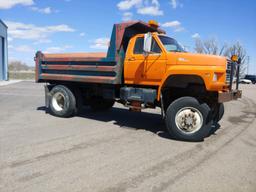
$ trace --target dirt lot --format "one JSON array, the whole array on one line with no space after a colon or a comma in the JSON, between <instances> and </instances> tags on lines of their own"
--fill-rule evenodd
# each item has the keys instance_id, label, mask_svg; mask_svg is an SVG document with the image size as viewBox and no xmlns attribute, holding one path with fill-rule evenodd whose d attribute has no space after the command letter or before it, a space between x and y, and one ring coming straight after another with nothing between
<instances>
[{"instance_id":1,"label":"dirt lot","mask_svg":"<svg viewBox=\"0 0 256 192\"><path fill-rule=\"evenodd\" d=\"M97 191L101 192L144 191L185 191L256 192L256 85L243 85L243 99L225 104L226 112L218 130L203 142L195 143L176 141L169 138L165 130L160 114L160 110L148 110L142 113L130 112L117 103L110 112L94 113L87 108L80 116L67 119L57 118L45 113L44 108L44 100L43 85L27 82L22 82L0 87L0 192L14 191L21 192L88 192Z\"/></svg>"}]
</instances>

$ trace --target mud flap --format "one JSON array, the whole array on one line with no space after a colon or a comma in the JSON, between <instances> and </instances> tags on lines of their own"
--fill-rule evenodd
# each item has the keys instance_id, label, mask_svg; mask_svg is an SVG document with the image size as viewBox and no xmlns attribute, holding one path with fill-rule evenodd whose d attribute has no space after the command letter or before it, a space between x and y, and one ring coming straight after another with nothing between
<instances>
[{"instance_id":1,"label":"mud flap","mask_svg":"<svg viewBox=\"0 0 256 192\"><path fill-rule=\"evenodd\" d=\"M50 90L51 90L53 86L47 85L44 86L45 90L45 113L48 113L50 102L51 95Z\"/></svg>"}]
</instances>

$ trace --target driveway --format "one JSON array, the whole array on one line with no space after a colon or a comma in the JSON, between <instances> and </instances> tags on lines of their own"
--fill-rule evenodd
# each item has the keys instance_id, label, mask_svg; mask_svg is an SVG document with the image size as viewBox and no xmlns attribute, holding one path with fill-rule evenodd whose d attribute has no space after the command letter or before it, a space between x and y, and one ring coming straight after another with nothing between
<instances>
[{"instance_id":1,"label":"driveway","mask_svg":"<svg viewBox=\"0 0 256 192\"><path fill-rule=\"evenodd\" d=\"M242 85L243 93L243 98L237 101L233 101L225 104L225 114L215 132L203 142L198 143L177 141L169 138L160 114L160 110L146 110L142 113L130 112L118 103L108 112L93 112L89 109L85 109L79 116L66 119L54 117L45 113L44 102L44 85L26 81L0 87L0 191L7 192L15 191L20 192L96 192L151 191L171 191L180 192L187 191L252 192L256 192L256 85Z\"/></svg>"}]
</instances>

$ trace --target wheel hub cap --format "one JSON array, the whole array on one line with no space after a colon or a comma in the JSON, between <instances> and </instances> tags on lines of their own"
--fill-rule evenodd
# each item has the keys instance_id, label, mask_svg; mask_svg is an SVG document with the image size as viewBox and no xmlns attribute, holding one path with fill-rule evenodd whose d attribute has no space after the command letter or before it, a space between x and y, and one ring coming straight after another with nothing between
<instances>
[{"instance_id":1,"label":"wheel hub cap","mask_svg":"<svg viewBox=\"0 0 256 192\"><path fill-rule=\"evenodd\" d=\"M53 96L52 101L52 105L56 111L60 111L64 109L64 100L65 98L63 94L59 92L57 94L56 92Z\"/></svg>"},{"instance_id":2,"label":"wheel hub cap","mask_svg":"<svg viewBox=\"0 0 256 192\"><path fill-rule=\"evenodd\" d=\"M187 107L179 110L176 115L175 120L176 125L180 131L181 131L186 134L189 134L194 133L199 130L202 126L203 122L203 117L200 111L192 107Z\"/></svg>"}]
</instances>

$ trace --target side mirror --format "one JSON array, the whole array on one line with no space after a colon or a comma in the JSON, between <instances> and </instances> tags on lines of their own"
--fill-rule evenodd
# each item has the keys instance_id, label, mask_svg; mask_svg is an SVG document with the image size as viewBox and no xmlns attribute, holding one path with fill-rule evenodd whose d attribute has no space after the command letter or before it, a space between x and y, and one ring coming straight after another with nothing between
<instances>
[{"instance_id":1,"label":"side mirror","mask_svg":"<svg viewBox=\"0 0 256 192\"><path fill-rule=\"evenodd\" d=\"M151 33L148 33L144 35L144 42L143 51L147 54L149 54L151 51L152 37Z\"/></svg>"}]
</instances>

